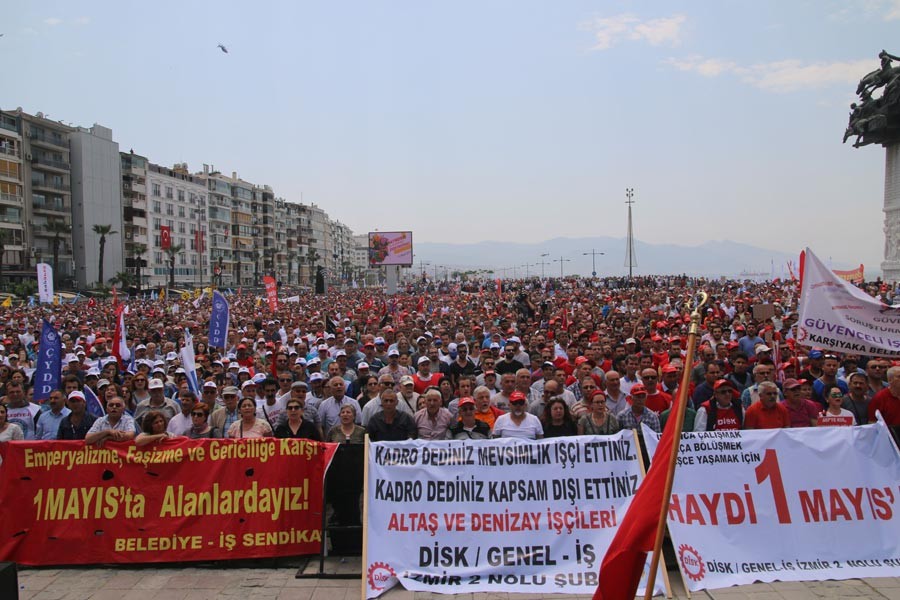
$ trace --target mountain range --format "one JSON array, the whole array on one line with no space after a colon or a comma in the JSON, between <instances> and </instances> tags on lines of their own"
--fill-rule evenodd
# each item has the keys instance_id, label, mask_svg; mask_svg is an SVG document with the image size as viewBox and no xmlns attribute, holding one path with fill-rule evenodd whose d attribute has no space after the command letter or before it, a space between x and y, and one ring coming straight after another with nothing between
<instances>
[{"instance_id":1,"label":"mountain range","mask_svg":"<svg viewBox=\"0 0 900 600\"><path fill-rule=\"evenodd\" d=\"M432 275L436 269L440 277L446 271L486 269L494 271L497 277L520 277L544 273L549 276L560 276L560 259L562 259L562 274L589 276L593 269L591 252L595 251L596 270L599 276L628 274L625 259L626 240L622 238L604 237L558 238L536 243L497 242L489 241L467 244L433 243L429 242L415 243L415 270L425 269ZM762 278L772 274L776 277L789 277L787 262L792 261L796 272L800 248L794 254L728 241L708 241L696 246L668 244L656 244L635 240L635 275L662 274L681 274L737 278ZM848 269L857 266L834 263L833 268Z\"/></svg>"}]
</instances>

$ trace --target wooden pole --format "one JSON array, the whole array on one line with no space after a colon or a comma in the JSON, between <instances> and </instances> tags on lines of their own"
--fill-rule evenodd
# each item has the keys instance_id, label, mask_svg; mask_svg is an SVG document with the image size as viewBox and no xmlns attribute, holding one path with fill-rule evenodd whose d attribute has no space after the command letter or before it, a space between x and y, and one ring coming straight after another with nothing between
<instances>
[{"instance_id":1,"label":"wooden pole","mask_svg":"<svg viewBox=\"0 0 900 600\"><path fill-rule=\"evenodd\" d=\"M690 381L690 373L696 348L701 315L700 310L707 300L706 292L699 292L700 299L694 307L692 312L683 375L680 383L674 423L675 428L673 442L669 458L669 464L659 518L655 541L645 593L645 600L652 600L656 574L659 565L662 545L666 526L666 519L673 485L675 465L683 427L683 422L686 405L688 398L687 394Z\"/></svg>"},{"instance_id":2,"label":"wooden pole","mask_svg":"<svg viewBox=\"0 0 900 600\"><path fill-rule=\"evenodd\" d=\"M369 475L369 461L370 441L367 433L364 442L364 475L362 533L362 555L361 559L362 563L361 574L361 600L366 600L367 584L368 554L367 542L368 534L368 512L369 508L368 497Z\"/></svg>"}]
</instances>

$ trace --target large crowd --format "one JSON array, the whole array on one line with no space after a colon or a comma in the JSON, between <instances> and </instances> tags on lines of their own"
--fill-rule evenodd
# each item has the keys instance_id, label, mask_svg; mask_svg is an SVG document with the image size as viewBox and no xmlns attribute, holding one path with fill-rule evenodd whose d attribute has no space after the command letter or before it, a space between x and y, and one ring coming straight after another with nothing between
<instances>
[{"instance_id":1,"label":"large crowd","mask_svg":"<svg viewBox=\"0 0 900 600\"><path fill-rule=\"evenodd\" d=\"M290 437L359 444L367 433L373 441L552 437L585 434L608 435L644 424L659 432L670 415L685 369L690 373L685 431L866 424L879 409L890 427L900 427L900 362L803 346L796 340L797 286L791 280L760 283L671 277L517 280L498 286L494 282L415 284L390 297L378 290L358 289L319 295L300 293L271 312L264 298L240 292L229 295L231 315L227 348L208 347L210 300L115 298L129 307L125 319L130 358L121 362L110 353L115 322L112 301L0 308L3 334L0 345L0 440L83 440L90 444L133 439L142 446L177 436L204 438ZM51 321L61 336L64 354L59 389L35 403L32 383L43 317ZM703 309L697 350L694 361L685 362L691 300L699 288L709 292L709 302ZM191 390L181 357L186 330L192 334L199 390ZM877 283L864 287L871 294L889 302L892 291ZM92 395L104 406L101 415L87 408Z\"/></svg>"}]
</instances>

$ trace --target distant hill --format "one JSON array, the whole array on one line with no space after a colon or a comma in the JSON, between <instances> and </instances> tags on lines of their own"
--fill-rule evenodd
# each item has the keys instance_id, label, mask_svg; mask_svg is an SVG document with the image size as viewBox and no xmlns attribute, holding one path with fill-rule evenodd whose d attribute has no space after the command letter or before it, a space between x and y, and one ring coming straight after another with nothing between
<instances>
[{"instance_id":1,"label":"distant hill","mask_svg":"<svg viewBox=\"0 0 900 600\"><path fill-rule=\"evenodd\" d=\"M546 262L543 268L546 275L560 276L560 258L567 259L563 264L563 274L590 276L592 269L592 259L589 253L592 249L606 254L596 256L598 276L627 274L628 270L625 266L625 238L596 237L592 238L558 238L536 243L484 242L471 244L415 243L416 269L420 268L419 261L432 263L425 268L433 274L435 264L439 266L439 275L445 266L453 270L494 269L498 276L524 276L526 272L530 275L541 274L540 260ZM743 273L761 273L769 276L773 263L775 277L789 277L785 265L792 260L796 268L800 248L793 254L727 241L711 241L695 246L686 246L670 244L653 244L635 240L636 265L634 274L678 274L739 277ZM841 263L834 263L835 268L852 268ZM541 258L542 253L550 254Z\"/></svg>"}]
</instances>

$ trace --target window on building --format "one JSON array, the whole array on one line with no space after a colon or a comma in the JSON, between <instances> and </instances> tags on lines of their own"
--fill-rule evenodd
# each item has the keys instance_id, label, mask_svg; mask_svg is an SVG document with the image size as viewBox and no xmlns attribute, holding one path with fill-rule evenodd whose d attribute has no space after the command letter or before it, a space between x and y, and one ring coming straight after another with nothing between
<instances>
[{"instance_id":1,"label":"window on building","mask_svg":"<svg viewBox=\"0 0 900 600\"><path fill-rule=\"evenodd\" d=\"M166 203L166 214L172 216L174 216L174 206L171 204Z\"/></svg>"},{"instance_id":2,"label":"window on building","mask_svg":"<svg viewBox=\"0 0 900 600\"><path fill-rule=\"evenodd\" d=\"M181 220L178 224L178 233L183 234L185 234L185 223Z\"/></svg>"},{"instance_id":3,"label":"window on building","mask_svg":"<svg viewBox=\"0 0 900 600\"><path fill-rule=\"evenodd\" d=\"M164 262L163 259L163 253L158 251L154 253L154 260L156 264L160 264ZM158 240L158 235L157 237L157 242Z\"/></svg>"},{"instance_id":4,"label":"window on building","mask_svg":"<svg viewBox=\"0 0 900 600\"><path fill-rule=\"evenodd\" d=\"M179 215L177 215L181 218L185 218L185 208L186 207L182 206L177 207L180 209L178 211Z\"/></svg>"},{"instance_id":5,"label":"window on building","mask_svg":"<svg viewBox=\"0 0 900 600\"><path fill-rule=\"evenodd\" d=\"M154 230L158 231L161 225L161 219L157 217L154 217L152 222Z\"/></svg>"},{"instance_id":6,"label":"window on building","mask_svg":"<svg viewBox=\"0 0 900 600\"><path fill-rule=\"evenodd\" d=\"M161 211L161 202L159 201L153 201L153 212L158 213L162 212Z\"/></svg>"},{"instance_id":7,"label":"window on building","mask_svg":"<svg viewBox=\"0 0 900 600\"><path fill-rule=\"evenodd\" d=\"M179 189L178 191L177 189L177 197L179 201L184 202L185 200L185 194L184 190Z\"/></svg>"},{"instance_id":8,"label":"window on building","mask_svg":"<svg viewBox=\"0 0 900 600\"><path fill-rule=\"evenodd\" d=\"M170 186L166 186L165 190L167 199L173 199L173 188Z\"/></svg>"},{"instance_id":9,"label":"window on building","mask_svg":"<svg viewBox=\"0 0 900 600\"><path fill-rule=\"evenodd\" d=\"M154 183L152 185L152 195L157 197L161 196L161 188L160 184Z\"/></svg>"}]
</instances>

